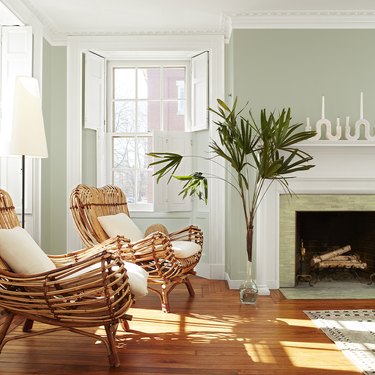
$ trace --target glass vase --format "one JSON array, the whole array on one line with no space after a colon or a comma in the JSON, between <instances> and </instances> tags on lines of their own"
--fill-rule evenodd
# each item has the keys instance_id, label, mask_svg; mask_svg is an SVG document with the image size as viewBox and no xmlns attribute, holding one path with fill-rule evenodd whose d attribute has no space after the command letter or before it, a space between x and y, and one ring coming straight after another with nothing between
<instances>
[{"instance_id":1,"label":"glass vase","mask_svg":"<svg viewBox=\"0 0 375 375\"><path fill-rule=\"evenodd\" d=\"M252 263L248 261L247 265L247 269L246 278L241 284L239 289L240 299L241 304L255 304L258 296L258 289L256 284L253 278L252 277Z\"/></svg>"}]
</instances>

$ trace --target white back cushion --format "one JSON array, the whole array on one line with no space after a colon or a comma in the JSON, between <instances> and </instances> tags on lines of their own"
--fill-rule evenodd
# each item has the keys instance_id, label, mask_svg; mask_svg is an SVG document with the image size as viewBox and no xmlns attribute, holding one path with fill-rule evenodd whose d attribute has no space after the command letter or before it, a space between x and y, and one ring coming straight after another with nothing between
<instances>
[{"instance_id":1,"label":"white back cushion","mask_svg":"<svg viewBox=\"0 0 375 375\"><path fill-rule=\"evenodd\" d=\"M34 274L46 272L57 268L26 230L20 227L16 227L11 229L0 229L0 256L11 268L15 273L24 274Z\"/></svg>"},{"instance_id":2,"label":"white back cushion","mask_svg":"<svg viewBox=\"0 0 375 375\"><path fill-rule=\"evenodd\" d=\"M127 238L132 242L138 241L144 237L143 233L141 231L128 215L124 213L120 213L115 215L102 216L98 217L98 220L103 229L107 234L110 238L119 235L123 236Z\"/></svg>"}]
</instances>

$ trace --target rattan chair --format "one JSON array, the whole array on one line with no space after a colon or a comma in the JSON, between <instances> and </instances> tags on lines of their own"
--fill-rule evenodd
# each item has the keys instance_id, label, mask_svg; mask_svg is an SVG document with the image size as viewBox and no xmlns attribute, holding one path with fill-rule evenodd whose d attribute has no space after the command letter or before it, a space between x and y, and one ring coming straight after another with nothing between
<instances>
[{"instance_id":1,"label":"rattan chair","mask_svg":"<svg viewBox=\"0 0 375 375\"><path fill-rule=\"evenodd\" d=\"M0 331L0 352L6 343L12 340L44 334L62 330L66 330L101 340L105 344L108 354L110 365L118 367L120 363L115 342L115 337L118 324L122 323L123 327L127 328L127 323L132 317L126 313L133 302L133 297L130 290L126 269L122 260L119 256L118 251L126 241L122 238L118 237L104 242L100 245L59 256L49 256L57 268L48 272L37 274L27 275L14 273L4 261L0 258L0 307L4 309L6 317ZM10 229L20 225L11 199L8 193L0 189L0 229ZM16 314L27 319L24 328L25 334L9 335L9 329ZM31 331L33 320L55 326L36 332ZM99 336L81 328L104 326L106 333L106 337Z\"/></svg>"},{"instance_id":2,"label":"rattan chair","mask_svg":"<svg viewBox=\"0 0 375 375\"><path fill-rule=\"evenodd\" d=\"M201 258L203 239L202 231L197 227L192 225L181 230L167 234L160 231L154 232L135 242L126 244L123 250L123 259L136 263L145 269L149 274L148 283L151 290L159 295L163 312L170 312L169 293L180 283L185 284L190 295L194 297L194 291L188 276L195 273L194 268ZM107 240L108 236L98 221L98 217L123 213L129 216L125 193L117 186L109 185L99 188L80 184L72 191L70 199L70 207L73 218L83 243L88 246ZM176 258L170 241L192 241L200 245L200 251L193 255L186 258Z\"/></svg>"}]
</instances>

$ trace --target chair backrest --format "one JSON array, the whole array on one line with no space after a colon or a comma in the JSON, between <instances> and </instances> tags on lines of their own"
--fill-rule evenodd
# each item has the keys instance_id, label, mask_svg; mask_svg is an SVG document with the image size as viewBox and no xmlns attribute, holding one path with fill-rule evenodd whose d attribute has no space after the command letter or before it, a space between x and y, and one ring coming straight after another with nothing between
<instances>
[{"instance_id":1,"label":"chair backrest","mask_svg":"<svg viewBox=\"0 0 375 375\"><path fill-rule=\"evenodd\" d=\"M119 187L112 185L107 185L101 188L91 187L80 183L72 192L70 198L70 207L73 218L83 243L87 246L91 246L97 243L100 243L109 238L101 226L97 218L100 216L112 215L122 213L129 215L125 193Z\"/></svg>"},{"instance_id":2,"label":"chair backrest","mask_svg":"<svg viewBox=\"0 0 375 375\"><path fill-rule=\"evenodd\" d=\"M4 190L0 188L0 229L11 229L20 225L13 202L9 194ZM0 257L0 269L10 270L10 267Z\"/></svg>"},{"instance_id":3,"label":"chair backrest","mask_svg":"<svg viewBox=\"0 0 375 375\"><path fill-rule=\"evenodd\" d=\"M10 196L5 190L1 189L0 190L0 229L10 229L20 225L15 209L13 202Z\"/></svg>"}]
</instances>

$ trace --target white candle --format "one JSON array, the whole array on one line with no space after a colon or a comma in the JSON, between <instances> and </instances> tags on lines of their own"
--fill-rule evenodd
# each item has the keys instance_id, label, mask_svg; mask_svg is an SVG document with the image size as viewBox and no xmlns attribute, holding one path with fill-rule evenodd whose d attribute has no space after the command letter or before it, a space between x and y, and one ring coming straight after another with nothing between
<instances>
[{"instance_id":1,"label":"white candle","mask_svg":"<svg viewBox=\"0 0 375 375\"><path fill-rule=\"evenodd\" d=\"M364 117L363 112L363 92L361 92L360 95L360 118L362 121Z\"/></svg>"},{"instance_id":2,"label":"white candle","mask_svg":"<svg viewBox=\"0 0 375 375\"><path fill-rule=\"evenodd\" d=\"M325 98L326 97L322 96L322 114L321 118L324 119L325 117Z\"/></svg>"},{"instance_id":3,"label":"white candle","mask_svg":"<svg viewBox=\"0 0 375 375\"><path fill-rule=\"evenodd\" d=\"M312 130L311 129L310 123L310 119L308 116L306 119L306 126L305 130L308 131Z\"/></svg>"}]
</instances>

